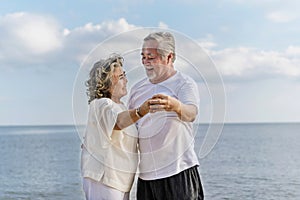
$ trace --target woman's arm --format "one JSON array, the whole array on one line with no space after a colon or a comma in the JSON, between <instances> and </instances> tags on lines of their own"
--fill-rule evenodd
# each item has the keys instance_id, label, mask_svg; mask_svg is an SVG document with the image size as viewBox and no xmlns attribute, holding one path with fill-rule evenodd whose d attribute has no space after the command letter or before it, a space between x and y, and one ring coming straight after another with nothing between
<instances>
[{"instance_id":1,"label":"woman's arm","mask_svg":"<svg viewBox=\"0 0 300 200\"><path fill-rule=\"evenodd\" d=\"M141 106L135 109L132 109L124 111L118 114L117 120L115 125L114 130L121 130L129 126L137 121L149 112L149 100L146 100Z\"/></svg>"}]
</instances>

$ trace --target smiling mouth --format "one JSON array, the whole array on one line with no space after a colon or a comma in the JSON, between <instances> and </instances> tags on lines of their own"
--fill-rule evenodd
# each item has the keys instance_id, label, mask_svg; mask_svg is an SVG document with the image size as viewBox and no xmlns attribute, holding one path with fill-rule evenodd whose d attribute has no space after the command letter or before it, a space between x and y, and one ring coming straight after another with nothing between
<instances>
[{"instance_id":1,"label":"smiling mouth","mask_svg":"<svg viewBox=\"0 0 300 200\"><path fill-rule=\"evenodd\" d=\"M154 68L146 68L147 71L153 71Z\"/></svg>"}]
</instances>

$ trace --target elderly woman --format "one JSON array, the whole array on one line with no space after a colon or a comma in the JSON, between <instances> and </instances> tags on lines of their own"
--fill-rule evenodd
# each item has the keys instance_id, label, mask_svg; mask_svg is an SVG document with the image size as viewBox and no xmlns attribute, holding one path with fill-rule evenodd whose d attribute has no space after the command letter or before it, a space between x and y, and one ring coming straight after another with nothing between
<instances>
[{"instance_id":1,"label":"elderly woman","mask_svg":"<svg viewBox=\"0 0 300 200\"><path fill-rule=\"evenodd\" d=\"M83 140L81 160L81 167L83 179L83 188L87 200L101 200L105 199L118 200L129 199L129 192L133 183L138 161L137 146L137 132L136 128L133 124L143 116L149 112L149 104L147 99L141 106L135 109L128 110L120 99L127 94L127 80L125 72L122 67L123 63L123 58L118 55L114 55L106 59L96 62L90 72L90 77L86 84L88 88L87 92L89 99L89 110L86 131Z\"/></svg>"}]
</instances>

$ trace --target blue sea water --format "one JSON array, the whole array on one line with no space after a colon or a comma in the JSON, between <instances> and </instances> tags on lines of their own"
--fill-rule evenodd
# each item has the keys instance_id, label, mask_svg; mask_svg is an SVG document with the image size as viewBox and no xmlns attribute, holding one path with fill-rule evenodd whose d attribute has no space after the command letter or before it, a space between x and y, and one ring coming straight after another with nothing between
<instances>
[{"instance_id":1,"label":"blue sea water","mask_svg":"<svg viewBox=\"0 0 300 200\"><path fill-rule=\"evenodd\" d=\"M222 132L217 143L208 155L200 159L200 172L205 193L206 200L250 200L254 199L265 200L296 200L300 199L300 124L293 123L267 124L225 124ZM81 188L80 167L80 140L74 126L1 126L0 131L0 200L13 200L18 199L31 200L83 200L84 196ZM195 140L195 150L199 150L209 125L200 125Z\"/></svg>"},{"instance_id":2,"label":"blue sea water","mask_svg":"<svg viewBox=\"0 0 300 200\"><path fill-rule=\"evenodd\" d=\"M83 199L83 194L81 190L81 186L79 156L79 147L80 141L73 126L17 126L15 127L0 127L0 158L1 162L0 169L0 199L3 200L51 200L70 200Z\"/></svg>"},{"instance_id":3,"label":"blue sea water","mask_svg":"<svg viewBox=\"0 0 300 200\"><path fill-rule=\"evenodd\" d=\"M296 200L300 199L300 124L233 124L225 125L217 144L213 150L208 156L201 160L201 172L207 199L214 200L223 199L238 200L245 199L250 200L254 199L263 200Z\"/></svg>"}]
</instances>

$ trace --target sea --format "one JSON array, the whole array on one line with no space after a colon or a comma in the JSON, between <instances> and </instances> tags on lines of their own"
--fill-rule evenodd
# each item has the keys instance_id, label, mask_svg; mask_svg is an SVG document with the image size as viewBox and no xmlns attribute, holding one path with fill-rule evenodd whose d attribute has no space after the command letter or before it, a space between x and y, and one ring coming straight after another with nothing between
<instances>
[{"instance_id":1,"label":"sea","mask_svg":"<svg viewBox=\"0 0 300 200\"><path fill-rule=\"evenodd\" d=\"M300 123L233 123L224 125L220 133L215 139L216 143L212 143L211 148L205 155L199 156L200 165L199 169L205 194L205 200L300 200ZM54 125L52 126L0 126L0 200L84 200L80 174L80 146L81 142L75 127L71 125ZM207 124L198 124L195 139L195 150L199 155L206 135L211 125ZM135 183L131 195L131 199L135 199L135 191L136 187Z\"/></svg>"}]
</instances>

